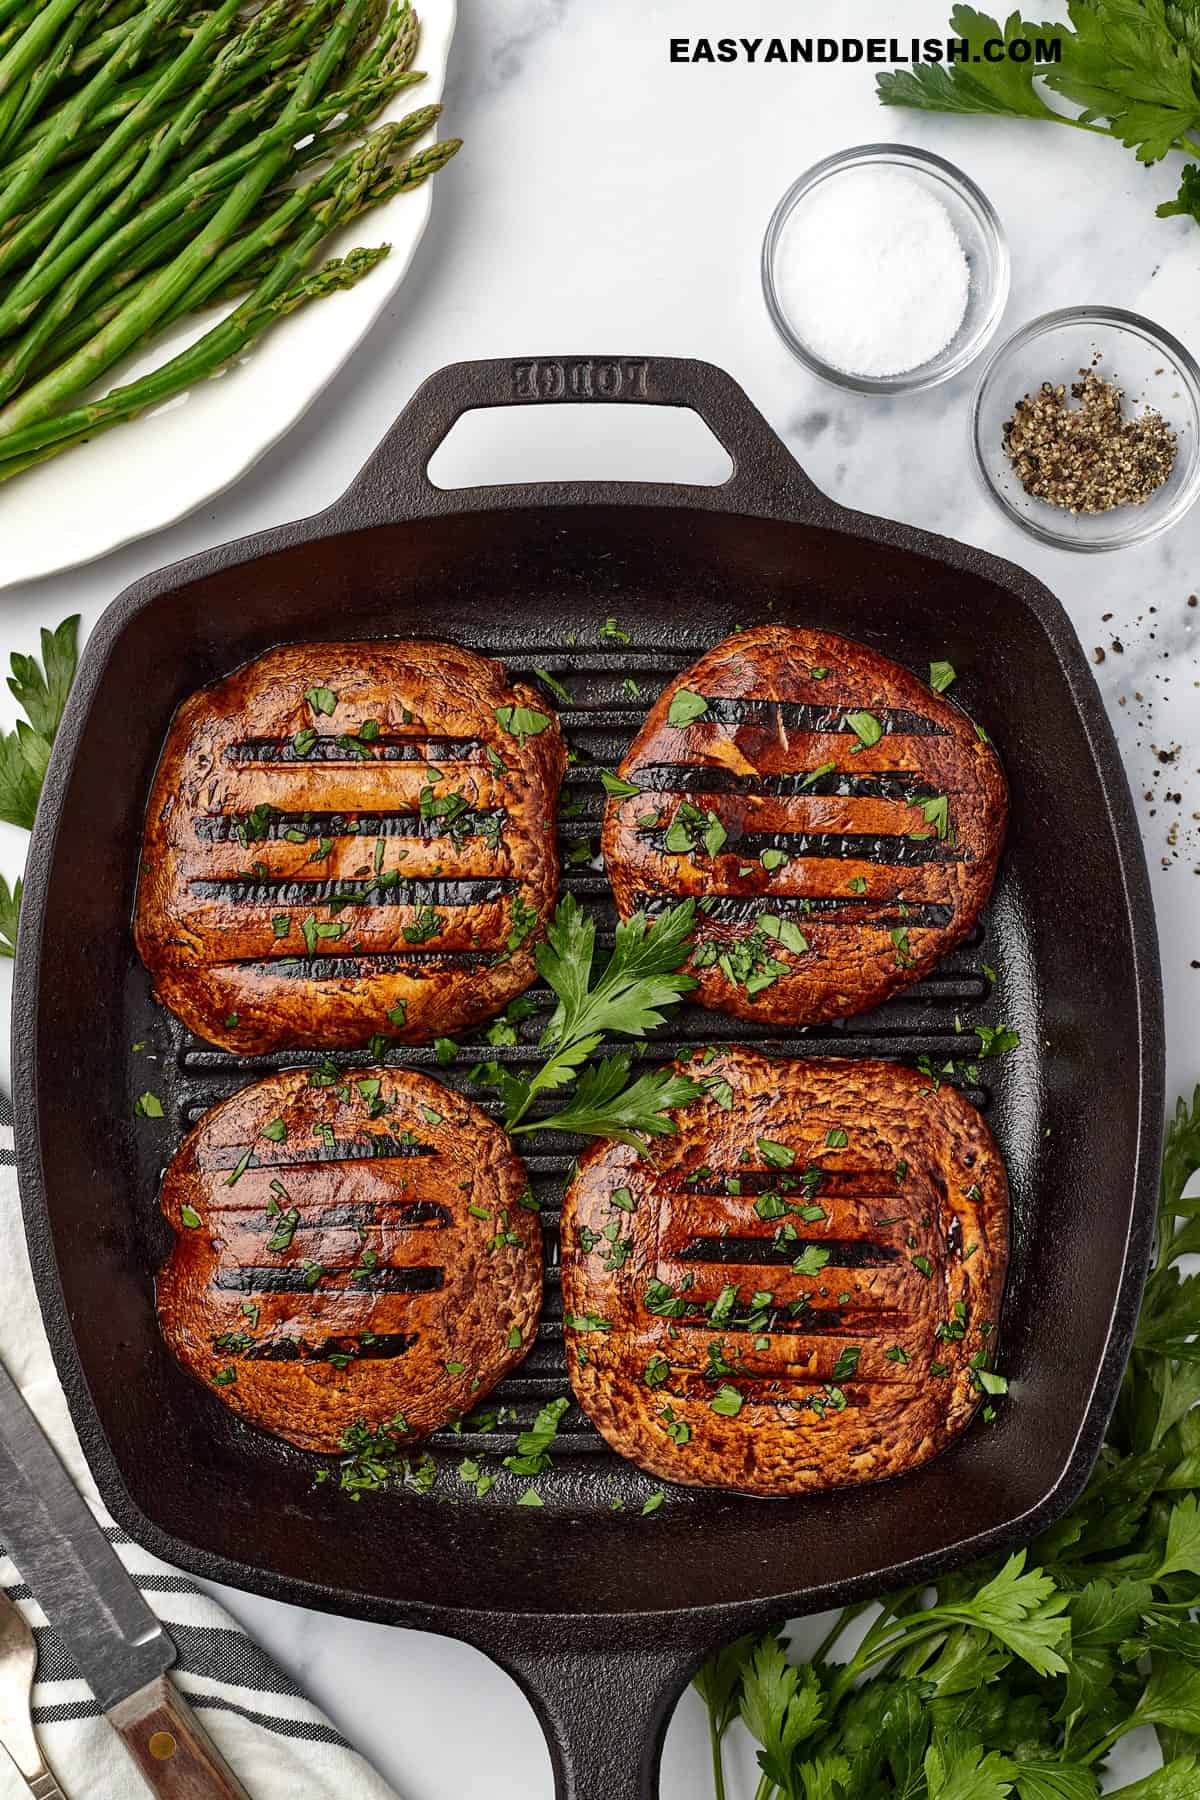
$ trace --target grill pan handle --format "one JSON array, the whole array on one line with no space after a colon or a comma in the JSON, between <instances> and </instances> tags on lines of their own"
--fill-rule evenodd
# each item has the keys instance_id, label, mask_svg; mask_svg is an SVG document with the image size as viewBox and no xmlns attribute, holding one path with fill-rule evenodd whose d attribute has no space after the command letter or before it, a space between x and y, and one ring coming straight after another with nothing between
<instances>
[{"instance_id":1,"label":"grill pan handle","mask_svg":"<svg viewBox=\"0 0 1200 1800\"><path fill-rule=\"evenodd\" d=\"M473 510L551 504L648 504L677 505L833 526L844 511L819 492L739 384L727 372L708 362L688 358L621 356L556 356L539 358L477 360L448 365L427 378L334 510L337 529L364 527ZM428 463L457 421L468 411L507 405L579 405L674 406L694 410L728 452L734 471L723 485L587 482L504 485L447 490L436 487L428 477Z\"/></svg>"},{"instance_id":2,"label":"grill pan handle","mask_svg":"<svg viewBox=\"0 0 1200 1800\"><path fill-rule=\"evenodd\" d=\"M707 1651L690 1653L677 1642L668 1647L632 1647L616 1650L589 1650L576 1641L568 1623L545 1620L546 1647L486 1644L487 1654L518 1682L533 1706L546 1737L554 1772L556 1800L658 1800L662 1742L676 1703Z\"/></svg>"}]
</instances>

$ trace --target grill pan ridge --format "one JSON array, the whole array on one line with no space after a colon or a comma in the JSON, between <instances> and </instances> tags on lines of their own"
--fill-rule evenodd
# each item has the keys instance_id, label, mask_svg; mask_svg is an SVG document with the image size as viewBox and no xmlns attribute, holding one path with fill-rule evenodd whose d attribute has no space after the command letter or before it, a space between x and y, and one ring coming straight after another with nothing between
<instances>
[{"instance_id":1,"label":"grill pan ridge","mask_svg":"<svg viewBox=\"0 0 1200 1800\"><path fill-rule=\"evenodd\" d=\"M303 1604L444 1631L480 1646L520 1679L546 1726L560 1794L580 1800L648 1800L668 1709L702 1653L738 1631L898 1584L1033 1534L1070 1504L1097 1453L1128 1349L1150 1242L1163 1104L1161 997L1148 883L1130 797L1095 684L1065 613L1033 577L982 552L836 507L817 492L734 382L710 365L668 359L555 358L455 365L427 381L346 496L327 512L149 576L111 605L89 642L53 756L28 867L13 1001L19 1167L33 1266L53 1351L89 1461L113 1516L151 1549L184 1568ZM661 688L737 624L775 621L843 632L918 672L945 656L961 671L955 692L997 745L1011 785L1010 841L981 924L922 981L858 1018L789 1031L685 1005L644 1051L652 1065L702 1043L746 1042L775 1055L925 1059L983 1109L1006 1157L1013 1196L1012 1256L998 1363L1012 1381L1012 1401L921 1470L868 1488L773 1502L678 1489L651 1519L636 1516L656 1484L613 1456L573 1405L537 1510L479 1502L452 1472L466 1454L507 1455L541 1403L564 1392L556 1207L580 1141L549 1135L521 1145L546 1226L546 1298L536 1347L491 1397L510 1414L495 1432L440 1432L429 1444L449 1506L403 1491L353 1505L312 1481L313 1460L242 1424L173 1364L156 1331L152 1277L171 1240L157 1209L158 1178L184 1131L215 1102L268 1071L320 1063L321 1051L235 1057L193 1037L154 1002L129 934L143 808L172 713L182 699L277 642L437 636L502 660L515 683L549 675L572 695L559 718L580 759L566 771L562 886L596 914L603 946L616 918L604 874L564 856L601 827L600 768L614 768ZM440 491L425 466L456 418L471 407L525 402L683 404L699 412L735 459L724 488L588 484ZM438 1075L495 1114L495 1102L466 1080L480 1053L469 1039L444 1070L431 1047L397 1047L384 1061ZM1018 1026L1022 1046L1001 1059L972 1059L977 1024ZM535 986L538 1010L498 1060L530 1065L551 996ZM144 1089L162 1098L163 1122L132 1116ZM334 1054L348 1071L370 1059L367 1050ZM601 635L613 617L630 641Z\"/></svg>"}]
</instances>

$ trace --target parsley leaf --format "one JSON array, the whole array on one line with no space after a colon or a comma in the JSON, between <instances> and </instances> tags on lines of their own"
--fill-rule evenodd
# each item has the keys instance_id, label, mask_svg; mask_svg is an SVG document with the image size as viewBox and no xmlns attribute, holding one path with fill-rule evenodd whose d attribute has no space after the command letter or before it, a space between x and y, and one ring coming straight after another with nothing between
<instances>
[{"instance_id":1,"label":"parsley leaf","mask_svg":"<svg viewBox=\"0 0 1200 1800\"><path fill-rule=\"evenodd\" d=\"M945 112L994 114L1037 119L1106 133L1136 151L1139 161L1154 162L1173 149L1196 150L1192 134L1200 123L1200 95L1193 74L1197 46L1194 8L1149 0L1087 0L1071 7L1071 26L1039 24L1014 13L1003 24L968 5L955 6L950 17L953 36L967 39L972 51L966 60L884 73L876 78L881 103ZM1013 41L1057 38L1061 44L1060 61L1038 65L1032 58L985 58L981 49L986 40ZM1050 107L1036 82L1083 110L1073 115Z\"/></svg>"},{"instance_id":2,"label":"parsley leaf","mask_svg":"<svg viewBox=\"0 0 1200 1800\"><path fill-rule=\"evenodd\" d=\"M692 1102L704 1092L703 1086L666 1068L648 1072L630 1083L631 1056L621 1053L585 1066L569 1103L563 1110L517 1130L550 1129L615 1139L643 1150L646 1138L673 1134L677 1128L670 1114L674 1109Z\"/></svg>"},{"instance_id":3,"label":"parsley leaf","mask_svg":"<svg viewBox=\"0 0 1200 1800\"><path fill-rule=\"evenodd\" d=\"M668 712L668 724L675 728L683 728L708 713L709 702L705 697L685 688L679 688L672 697Z\"/></svg>"},{"instance_id":4,"label":"parsley leaf","mask_svg":"<svg viewBox=\"0 0 1200 1800\"><path fill-rule=\"evenodd\" d=\"M34 731L52 745L63 714L67 698L77 667L77 641L79 614L64 620L53 632L43 627L40 634L42 657L40 665L36 657L13 653L11 659L12 674L8 679L8 686L26 715Z\"/></svg>"},{"instance_id":5,"label":"parsley leaf","mask_svg":"<svg viewBox=\"0 0 1200 1800\"><path fill-rule=\"evenodd\" d=\"M538 710L522 705L505 704L495 709L495 719L502 729L523 743L526 737L538 735L552 724L551 718Z\"/></svg>"},{"instance_id":6,"label":"parsley leaf","mask_svg":"<svg viewBox=\"0 0 1200 1800\"><path fill-rule=\"evenodd\" d=\"M505 1125L513 1133L541 1129L550 1122L525 1120L537 1095L570 1084L610 1032L641 1039L665 1020L665 1010L696 985L694 978L680 971L689 954L694 902L685 900L651 924L641 913L617 925L611 957L598 973L594 967L596 924L569 895L559 904L535 953L539 973L554 991L558 1002L540 1042L546 1059L530 1078L517 1078L497 1064L486 1065L481 1078L499 1089L505 1105ZM607 1135L606 1118L627 1143L674 1128L659 1115L700 1091L694 1084L668 1074L640 1077L624 1102L619 1091L629 1073L629 1058L615 1056L587 1074L565 1114L555 1115L555 1127ZM580 1122L560 1125L564 1115Z\"/></svg>"},{"instance_id":7,"label":"parsley leaf","mask_svg":"<svg viewBox=\"0 0 1200 1800\"><path fill-rule=\"evenodd\" d=\"M40 638L44 668L35 657L13 652L8 686L29 719L18 721L14 732L0 732L0 820L31 830L53 742L60 722L77 663L77 635L79 619L75 614L51 632L43 627Z\"/></svg>"},{"instance_id":8,"label":"parsley leaf","mask_svg":"<svg viewBox=\"0 0 1200 1800\"><path fill-rule=\"evenodd\" d=\"M17 878L11 891L6 880L0 875L0 955L10 957L15 956L19 912L23 885L21 878Z\"/></svg>"}]
</instances>

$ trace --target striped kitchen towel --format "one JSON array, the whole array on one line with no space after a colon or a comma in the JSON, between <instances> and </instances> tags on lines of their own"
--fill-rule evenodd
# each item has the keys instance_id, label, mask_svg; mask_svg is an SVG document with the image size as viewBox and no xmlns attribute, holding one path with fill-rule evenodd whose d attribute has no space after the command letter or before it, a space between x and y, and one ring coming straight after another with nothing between
<instances>
[{"instance_id":1,"label":"striped kitchen towel","mask_svg":"<svg viewBox=\"0 0 1200 1800\"><path fill-rule=\"evenodd\" d=\"M86 1466L53 1365L32 1283L17 1192L11 1110L6 1096L0 1099L0 1358L18 1385L136 1581L169 1631L178 1649L176 1672L180 1686L254 1800L394 1800L393 1792L281 1670L271 1663L228 1614L188 1579L139 1548L106 1514ZM39 1656L33 1715L41 1746L69 1800L136 1800L146 1791L133 1765L10 1560L0 1546L0 1586L19 1605L36 1632ZM0 1800L28 1800L28 1790L0 1752Z\"/></svg>"}]
</instances>

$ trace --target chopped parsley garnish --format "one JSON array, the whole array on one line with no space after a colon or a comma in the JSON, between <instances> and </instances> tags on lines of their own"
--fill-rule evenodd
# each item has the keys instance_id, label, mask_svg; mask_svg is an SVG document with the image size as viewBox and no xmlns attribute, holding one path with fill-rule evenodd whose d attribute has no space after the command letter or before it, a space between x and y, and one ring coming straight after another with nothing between
<instances>
[{"instance_id":1,"label":"chopped parsley garnish","mask_svg":"<svg viewBox=\"0 0 1200 1800\"><path fill-rule=\"evenodd\" d=\"M306 691L305 698L315 714L328 716L332 715L337 705L337 696L335 692L326 686L319 686Z\"/></svg>"},{"instance_id":2,"label":"chopped parsley garnish","mask_svg":"<svg viewBox=\"0 0 1200 1800\"><path fill-rule=\"evenodd\" d=\"M800 784L800 790L804 791L829 774L835 772L837 765L835 761L829 760L819 765L806 775Z\"/></svg>"},{"instance_id":3,"label":"chopped parsley garnish","mask_svg":"<svg viewBox=\"0 0 1200 1800\"><path fill-rule=\"evenodd\" d=\"M743 1396L737 1388L728 1383L723 1383L709 1402L710 1410L722 1417L736 1417L741 1411L743 1404Z\"/></svg>"},{"instance_id":4,"label":"chopped parsley garnish","mask_svg":"<svg viewBox=\"0 0 1200 1800\"><path fill-rule=\"evenodd\" d=\"M945 692L956 679L956 672L952 665L947 661L942 660L929 663L929 683L934 692L939 693Z\"/></svg>"},{"instance_id":5,"label":"chopped parsley garnish","mask_svg":"<svg viewBox=\"0 0 1200 1800\"><path fill-rule=\"evenodd\" d=\"M151 1118L162 1118L165 1113L160 1099L151 1091L147 1090L137 1099L134 1110L140 1116Z\"/></svg>"},{"instance_id":6,"label":"chopped parsley garnish","mask_svg":"<svg viewBox=\"0 0 1200 1800\"><path fill-rule=\"evenodd\" d=\"M552 724L550 716L528 706L507 704L494 709L496 721L505 732L517 738L520 744L528 737L538 735Z\"/></svg>"},{"instance_id":7,"label":"chopped parsley garnish","mask_svg":"<svg viewBox=\"0 0 1200 1800\"><path fill-rule=\"evenodd\" d=\"M831 1149L839 1149L848 1147L848 1135L844 1128L838 1127L832 1127L826 1132L825 1147Z\"/></svg>"},{"instance_id":8,"label":"chopped parsley garnish","mask_svg":"<svg viewBox=\"0 0 1200 1800\"><path fill-rule=\"evenodd\" d=\"M680 688L673 694L668 711L668 724L675 728L684 728L707 713L709 704L706 698L686 688Z\"/></svg>"},{"instance_id":9,"label":"chopped parsley garnish","mask_svg":"<svg viewBox=\"0 0 1200 1800\"><path fill-rule=\"evenodd\" d=\"M795 1165L796 1153L790 1147L766 1138L756 1138L757 1148L765 1164L773 1168L790 1169Z\"/></svg>"},{"instance_id":10,"label":"chopped parsley garnish","mask_svg":"<svg viewBox=\"0 0 1200 1800\"><path fill-rule=\"evenodd\" d=\"M530 935L538 923L538 913L536 908L528 904L520 892L516 890L511 897L510 912L510 927L506 942L506 950L510 952L515 951Z\"/></svg>"},{"instance_id":11,"label":"chopped parsley garnish","mask_svg":"<svg viewBox=\"0 0 1200 1800\"><path fill-rule=\"evenodd\" d=\"M436 912L432 906L427 904L421 908L415 921L402 927L402 936L407 943L416 944L427 942L440 934L445 926L445 920Z\"/></svg>"},{"instance_id":12,"label":"chopped parsley garnish","mask_svg":"<svg viewBox=\"0 0 1200 1800\"><path fill-rule=\"evenodd\" d=\"M856 711L846 714L846 722L860 743L852 749L852 753L859 753L861 749L873 747L879 742L883 734L883 727L875 715L867 711Z\"/></svg>"},{"instance_id":13,"label":"chopped parsley garnish","mask_svg":"<svg viewBox=\"0 0 1200 1800\"><path fill-rule=\"evenodd\" d=\"M832 1380L836 1383L847 1379L855 1373L858 1367L861 1353L860 1346L845 1346L840 1352L832 1374Z\"/></svg>"},{"instance_id":14,"label":"chopped parsley garnish","mask_svg":"<svg viewBox=\"0 0 1200 1800\"><path fill-rule=\"evenodd\" d=\"M551 1459L548 1451L557 1436L561 1422L570 1405L569 1398L561 1397L550 1402L539 1410L533 1427L517 1436L516 1454L504 1457L503 1465L509 1472L525 1476L537 1476L551 1467Z\"/></svg>"},{"instance_id":15,"label":"chopped parsley garnish","mask_svg":"<svg viewBox=\"0 0 1200 1800\"><path fill-rule=\"evenodd\" d=\"M568 691L542 667L535 667L534 674L551 692L560 702L568 706L573 704L572 698Z\"/></svg>"},{"instance_id":16,"label":"chopped parsley garnish","mask_svg":"<svg viewBox=\"0 0 1200 1800\"><path fill-rule=\"evenodd\" d=\"M185 1204L181 1206L180 1215L182 1224L189 1229L199 1228L202 1223L201 1216L189 1205Z\"/></svg>"},{"instance_id":17,"label":"chopped parsley garnish","mask_svg":"<svg viewBox=\"0 0 1200 1800\"><path fill-rule=\"evenodd\" d=\"M300 1220L298 1209L291 1207L279 1213L275 1229L267 1244L268 1251L280 1251L288 1249L291 1245Z\"/></svg>"},{"instance_id":18,"label":"chopped parsley garnish","mask_svg":"<svg viewBox=\"0 0 1200 1800\"><path fill-rule=\"evenodd\" d=\"M947 795L939 795L913 803L920 809L926 822L933 830L939 840L945 840L949 831L949 804ZM928 835L913 833L913 837Z\"/></svg>"},{"instance_id":19,"label":"chopped parsley garnish","mask_svg":"<svg viewBox=\"0 0 1200 1800\"><path fill-rule=\"evenodd\" d=\"M639 795L642 790L636 785L626 781L616 775L606 770L600 773L601 783L606 793L615 798L633 797Z\"/></svg>"},{"instance_id":20,"label":"chopped parsley garnish","mask_svg":"<svg viewBox=\"0 0 1200 1800\"><path fill-rule=\"evenodd\" d=\"M815 1276L831 1261L831 1253L827 1248L809 1243L804 1249L799 1257L793 1262L792 1267L795 1272L804 1275Z\"/></svg>"},{"instance_id":21,"label":"chopped parsley garnish","mask_svg":"<svg viewBox=\"0 0 1200 1800\"><path fill-rule=\"evenodd\" d=\"M791 921L779 918L771 914L762 914L757 927L769 938L776 940L786 949L798 954L807 951L809 945L803 934Z\"/></svg>"},{"instance_id":22,"label":"chopped parsley garnish","mask_svg":"<svg viewBox=\"0 0 1200 1800\"><path fill-rule=\"evenodd\" d=\"M643 1303L647 1310L659 1317L680 1318L687 1312L689 1303L682 1291L677 1293L675 1289L658 1278L652 1278L648 1283L643 1298Z\"/></svg>"}]
</instances>

